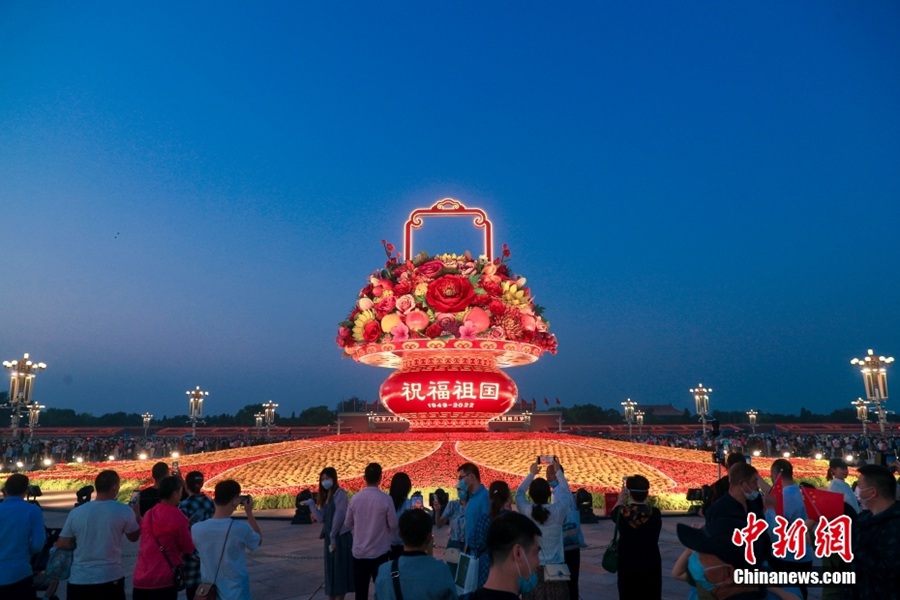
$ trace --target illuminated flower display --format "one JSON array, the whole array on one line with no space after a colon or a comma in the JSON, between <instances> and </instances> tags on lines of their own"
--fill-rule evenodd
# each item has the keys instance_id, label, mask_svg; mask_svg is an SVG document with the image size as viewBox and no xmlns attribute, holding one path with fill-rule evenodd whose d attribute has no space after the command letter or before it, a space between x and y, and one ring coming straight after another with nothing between
<instances>
[{"instance_id":1,"label":"illuminated flower display","mask_svg":"<svg viewBox=\"0 0 900 600\"><path fill-rule=\"evenodd\" d=\"M428 209L415 209L406 223L403 254L391 244L381 240L388 258L384 268L374 272L360 292L348 318L340 324L336 341L348 356L363 364L397 369L380 388L381 404L410 423L410 429L487 429L489 421L506 413L515 403L519 391L512 379L501 368L529 364L546 352L556 354L558 343L524 279L509 269L510 250L505 243L499 257L492 258L491 223L481 209L469 209L453 199L444 199ZM474 216L475 227L485 230L484 253L476 258L471 254L412 254L413 229L421 228L423 216Z\"/></svg>"},{"instance_id":2,"label":"illuminated flower display","mask_svg":"<svg viewBox=\"0 0 900 600\"><path fill-rule=\"evenodd\" d=\"M382 240L388 259L384 268L372 273L347 319L339 325L336 343L350 356L362 345L413 340L444 339L511 341L532 344L552 354L557 352L557 339L549 330L549 323L543 316L543 308L536 304L524 277L513 274L507 263L510 256L510 249L504 244L501 256L491 261L485 257L473 258L470 253L433 255L422 252L410 260L403 260L393 245Z\"/></svg>"}]
</instances>

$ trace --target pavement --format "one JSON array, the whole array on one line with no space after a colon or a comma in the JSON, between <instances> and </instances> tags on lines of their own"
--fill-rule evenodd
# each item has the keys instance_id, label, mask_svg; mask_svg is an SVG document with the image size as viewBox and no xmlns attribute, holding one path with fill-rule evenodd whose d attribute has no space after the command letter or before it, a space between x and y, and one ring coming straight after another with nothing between
<instances>
[{"instance_id":1,"label":"pavement","mask_svg":"<svg viewBox=\"0 0 900 600\"><path fill-rule=\"evenodd\" d=\"M319 537L320 525L292 525L293 509L259 510L256 514L262 532L263 544L257 551L247 554L252 596L258 600L326 600L323 588L323 546ZM613 534L613 522L602 517L598 523L582 525L587 547L581 554L580 595L583 600L617 599L616 575L608 573L600 567L603 553ZM670 574L671 568L683 549L676 535L677 523L699 524L703 521L699 517L671 513L664 515L659 544L663 567L663 599L679 600L687 598L690 590L686 583L673 579ZM75 499L74 492L45 492L39 501L44 511L46 527L62 527ZM122 546L123 566L126 576L126 598L131 599L132 578L138 547L138 542L130 542L123 537ZM435 531L435 557L441 556L449 533L449 526ZM822 588L811 588L809 598L815 600L820 598ZM65 583L61 583L57 592L60 599L65 600ZM369 599L374 598L374 588L370 586ZM187 598L182 591L178 600ZM347 600L352 600L354 596L347 594Z\"/></svg>"}]
</instances>

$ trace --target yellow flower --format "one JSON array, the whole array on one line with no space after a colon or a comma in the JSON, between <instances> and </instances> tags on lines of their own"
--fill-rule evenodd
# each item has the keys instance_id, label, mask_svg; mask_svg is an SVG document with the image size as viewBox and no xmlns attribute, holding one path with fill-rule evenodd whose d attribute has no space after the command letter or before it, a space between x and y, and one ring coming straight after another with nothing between
<instances>
[{"instance_id":1,"label":"yellow flower","mask_svg":"<svg viewBox=\"0 0 900 600\"><path fill-rule=\"evenodd\" d=\"M368 322L376 319L376 314L374 310L370 309L360 312L356 317L352 331L353 339L359 342L364 341L364 327Z\"/></svg>"},{"instance_id":2,"label":"yellow flower","mask_svg":"<svg viewBox=\"0 0 900 600\"><path fill-rule=\"evenodd\" d=\"M504 300L508 305L515 306L524 306L528 304L529 300L524 289L520 289L516 284L508 281L502 281L503 296Z\"/></svg>"}]
</instances>

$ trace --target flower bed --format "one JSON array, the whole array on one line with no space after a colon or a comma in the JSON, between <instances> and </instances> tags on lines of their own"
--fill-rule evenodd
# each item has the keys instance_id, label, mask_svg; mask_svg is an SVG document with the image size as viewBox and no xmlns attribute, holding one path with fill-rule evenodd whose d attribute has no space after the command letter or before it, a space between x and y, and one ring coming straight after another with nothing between
<instances>
[{"instance_id":1,"label":"flower bed","mask_svg":"<svg viewBox=\"0 0 900 600\"><path fill-rule=\"evenodd\" d=\"M206 490L211 491L217 480L233 477L249 493L261 498L264 506L292 508L294 495L304 488L316 488L319 471L326 466L335 466L341 485L352 493L364 487L363 472L368 462L379 462L384 468L382 487L386 489L393 474L401 470L410 476L414 489L427 494L438 488L452 491L456 484L458 465L468 461L477 463L485 485L495 480L504 480L514 489L519 485L538 454L554 454L558 456L573 490L582 487L595 494L595 505L601 492L618 491L623 475L642 474L650 480L652 492L665 507L686 508L683 494L687 489L711 483L717 479L718 471L708 452L678 449L560 434L536 433L409 433L405 434L354 434L248 447L179 457L181 471L200 470L206 477ZM53 489L75 489L92 481L100 470L113 468L130 486L148 484L152 460L56 465L50 469L29 474L36 484ZM797 479L811 479L817 484L827 468L827 461L791 459ZM756 458L753 464L766 476L773 459Z\"/></svg>"}]
</instances>

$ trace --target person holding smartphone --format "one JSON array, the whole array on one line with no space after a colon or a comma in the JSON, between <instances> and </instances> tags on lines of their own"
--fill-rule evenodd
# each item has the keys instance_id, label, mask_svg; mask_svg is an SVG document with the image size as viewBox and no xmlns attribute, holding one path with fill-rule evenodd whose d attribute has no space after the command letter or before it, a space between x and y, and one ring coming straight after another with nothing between
<instances>
[{"instance_id":1,"label":"person holding smartphone","mask_svg":"<svg viewBox=\"0 0 900 600\"><path fill-rule=\"evenodd\" d=\"M412 487L411 478L404 472L396 472L392 478L389 489L389 494L392 500L398 521L402 514L413 507L412 502L409 498ZM391 546L390 560L397 558L403 551L403 542L399 534L399 529L395 529L393 533L393 540Z\"/></svg>"},{"instance_id":2,"label":"person holding smartphone","mask_svg":"<svg viewBox=\"0 0 900 600\"><path fill-rule=\"evenodd\" d=\"M546 581L544 565L564 564L563 525L570 510L570 505L566 503L551 503L551 487L546 479L536 476L540 471L541 467L539 458L530 467L529 473L516 491L516 506L519 513L527 516L536 523L541 532L540 562L536 573L522 573L522 577L532 582L536 579L536 586L527 593L523 591L523 597L527 600L569 600L568 581ZM563 472L554 458L553 464L556 469L557 493L571 493ZM531 496L531 502L527 499L526 492Z\"/></svg>"}]
</instances>

